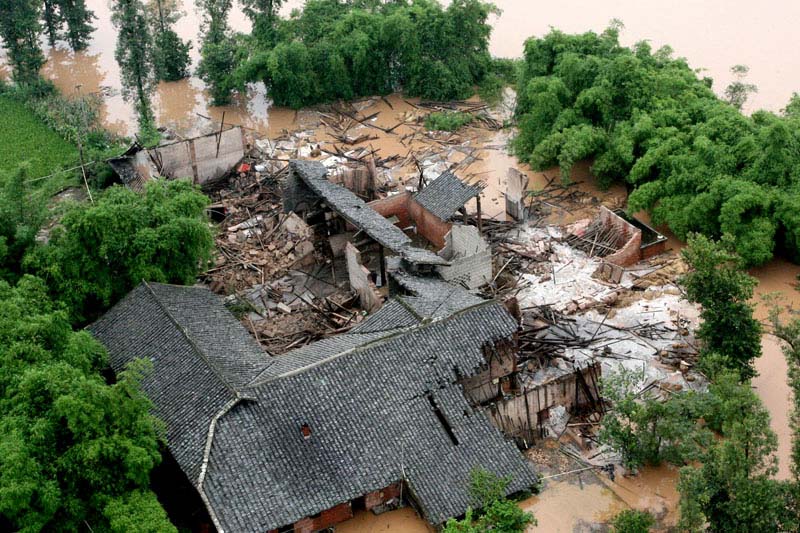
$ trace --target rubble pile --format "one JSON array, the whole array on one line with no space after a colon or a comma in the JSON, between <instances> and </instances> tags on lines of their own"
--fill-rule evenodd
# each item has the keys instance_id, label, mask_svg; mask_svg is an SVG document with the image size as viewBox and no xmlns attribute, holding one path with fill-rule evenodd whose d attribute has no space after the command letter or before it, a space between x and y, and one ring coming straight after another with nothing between
<instances>
[{"instance_id":1,"label":"rubble pile","mask_svg":"<svg viewBox=\"0 0 800 533\"><path fill-rule=\"evenodd\" d=\"M601 277L603 258L589 256L586 252L569 244L573 226L561 227L530 224L510 230L496 249L504 256L516 256L518 265L514 293L522 314L521 350L528 359L526 379L533 383L540 383L594 360L602 361L603 375L613 374L623 368L642 373L642 387L655 386L676 390L702 386L702 380L692 371L697 355L693 333L699 322L700 307L685 300L674 279L685 271L685 265L676 256L661 256L623 271L618 282L609 282Z\"/></svg>"},{"instance_id":2,"label":"rubble pile","mask_svg":"<svg viewBox=\"0 0 800 533\"><path fill-rule=\"evenodd\" d=\"M216 256L212 267L204 273L203 278L213 291L227 296L227 303L270 353L277 354L326 336L347 330L362 319L345 281L334 282L331 276L331 267L315 248L313 230L295 213L284 213L281 202L280 187L285 165L273 174L266 172L260 162L241 167L225 188L215 191L211 212L222 218L216 240Z\"/></svg>"}]
</instances>

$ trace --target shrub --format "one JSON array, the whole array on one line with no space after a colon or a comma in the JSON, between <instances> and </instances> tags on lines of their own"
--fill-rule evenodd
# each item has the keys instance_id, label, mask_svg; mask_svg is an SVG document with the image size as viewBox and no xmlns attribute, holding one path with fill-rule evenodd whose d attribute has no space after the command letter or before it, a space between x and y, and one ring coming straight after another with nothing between
<instances>
[{"instance_id":1,"label":"shrub","mask_svg":"<svg viewBox=\"0 0 800 533\"><path fill-rule=\"evenodd\" d=\"M472 114L460 112L433 112L426 117L425 122L426 129L433 131L455 131L471 123L475 119Z\"/></svg>"}]
</instances>

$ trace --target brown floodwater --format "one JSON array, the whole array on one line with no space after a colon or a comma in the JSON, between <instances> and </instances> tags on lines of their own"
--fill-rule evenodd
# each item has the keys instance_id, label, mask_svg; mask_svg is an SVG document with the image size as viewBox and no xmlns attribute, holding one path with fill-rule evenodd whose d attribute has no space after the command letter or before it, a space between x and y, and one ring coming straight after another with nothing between
<instances>
[{"instance_id":1,"label":"brown floodwater","mask_svg":"<svg viewBox=\"0 0 800 533\"><path fill-rule=\"evenodd\" d=\"M690 65L715 79L715 90L720 94L732 78L728 69L736 63L750 66L749 82L757 84L759 92L751 96L746 109L780 110L800 85L800 55L789 52L800 48L800 37L795 22L800 19L800 2L753 3L742 0L675 0L668 2L649 0L609 0L591 3L580 0L553 2L518 0L495 0L503 14L492 19L494 29L490 44L492 54L504 57L520 57L526 37L543 35L553 26L566 32L601 31L613 17L626 24L620 40L627 45L648 38L655 49L668 42L679 56L687 57ZM305 113L272 106L263 84L253 84L228 107L211 107L203 81L195 78L159 85L154 102L158 122L184 137L212 130L224 114L226 123L239 124L271 138L302 127L314 130L320 141L333 143L318 123ZM645 508L663 500L669 510L665 522L674 524L676 471L661 468L645 470L636 478L617 478L617 483L576 485L565 481L551 482L544 493L525 502L539 518L538 531L570 531L581 521L604 520L625 506ZM87 0L98 19L88 50L74 54L61 43L54 48L44 46L48 61L42 72L66 94L100 92L105 95L101 118L110 130L129 135L137 131L132 107L121 97L119 71L114 56L116 33L111 25L108 0ZM506 172L512 166L529 173L531 189L542 188L558 171L534 172L520 163L503 148L509 139L506 132L471 132L471 146L482 146L474 162L458 170L461 178L480 179L487 185L482 202L484 213L502 217ZM790 431L788 427L789 389L786 380L786 363L777 340L765 334L762 344L765 354L756 362L759 375L753 383L771 414L773 427L779 437L780 478L789 476ZM364 512L337 528L337 532L395 531L399 533L421 533L429 531L427 524L408 508L376 517ZM800 294L793 289L800 266L777 260L752 272L759 280L758 295L778 291L789 301L800 306ZM403 125L393 133L361 144L378 149L380 157L397 154L403 157L410 151L423 149L427 140L402 138L415 130ZM413 104L396 95L362 110L363 115L380 111L375 123L388 128L416 113ZM601 192L585 163L572 173L580 188L612 206L624 205L625 193L621 187ZM181 37L195 42L191 54L194 70L199 56L198 36L200 20L192 0L177 0L186 14L175 27ZM248 31L250 24L235 1L229 22L236 31ZM287 0L282 9L283 15L302 4L302 0ZM683 244L663 229L675 250ZM0 77L7 76L3 54L0 50ZM767 309L759 301L757 313L763 319ZM450 163L463 156L450 153Z\"/></svg>"},{"instance_id":2,"label":"brown floodwater","mask_svg":"<svg viewBox=\"0 0 800 533\"><path fill-rule=\"evenodd\" d=\"M669 42L677 55L688 58L690 64L716 79L715 89L721 93L732 78L728 68L739 63L750 65L749 81L757 85L760 91L751 97L746 109L764 108L777 111L783 107L795 90L800 90L800 56L786 52L800 47L800 36L793 21L800 20L800 4L793 2L752 3L741 0L675 0L669 3L650 0L619 0L590 3L580 0L553 2L518 0L498 0L494 3L503 11L501 15L491 17L494 28L490 43L491 53L504 57L520 57L526 37L544 35L551 26L567 32L601 31L613 17L622 20L625 26L621 39L624 45L648 39L655 48ZM69 95L79 83L84 91L96 91L103 87L110 90L103 116L109 128L128 135L136 131L132 107L121 98L119 74L114 55L116 34L111 24L108 0L88 0L89 7L96 13L95 30L87 50L77 53L67 51L62 42L52 50L45 46L48 61L42 72ZM183 136L209 129L212 125L199 115L219 117L224 109L227 121L239 123L263 132L269 131L269 100L262 86L254 86L229 107L211 109L201 80L194 79L160 84L156 96L157 115L162 125L171 125ZM192 0L176 0L186 15L177 22L176 30L182 38L192 40L194 44L191 54L194 68L199 57L198 35L201 21ZM250 23L235 2L230 17L230 26L237 31L249 31ZM302 0L288 0L281 9L284 15L303 4Z\"/></svg>"}]
</instances>

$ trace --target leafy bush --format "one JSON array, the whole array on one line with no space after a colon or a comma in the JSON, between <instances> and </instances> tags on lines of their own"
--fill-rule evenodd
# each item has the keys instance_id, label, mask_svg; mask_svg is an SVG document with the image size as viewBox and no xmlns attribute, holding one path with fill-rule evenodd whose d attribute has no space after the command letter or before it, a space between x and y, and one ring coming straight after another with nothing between
<instances>
[{"instance_id":1,"label":"leafy bush","mask_svg":"<svg viewBox=\"0 0 800 533\"><path fill-rule=\"evenodd\" d=\"M288 19L270 18L272 25L260 24L254 26L254 35L242 41L239 52L243 59L231 77L240 88L248 81L264 81L275 104L297 107L339 99L388 93L401 89L409 95L438 100L460 99L472 96L475 86L481 84L490 72L492 63L488 51L488 40L491 29L487 22L488 16L496 10L492 5L478 0L455 0L446 9L433 0L418 0L414 2L340 2L333 0L308 0L301 11L297 11ZM221 92L233 86L222 73L217 77ZM216 62L230 68L229 53L223 61Z\"/></svg>"},{"instance_id":2,"label":"leafy bush","mask_svg":"<svg viewBox=\"0 0 800 533\"><path fill-rule=\"evenodd\" d=\"M147 523L150 531L175 532L162 511L158 514L154 496L148 489L150 470L160 462L159 446L164 428L149 413L152 404L140 393L140 378L147 369L143 361L120 374L115 385L107 385L99 373L106 368L107 353L86 331L72 332L66 313L50 300L43 280L26 276L14 287L0 281L0 457L0 515L17 531L79 531L89 524L97 531L121 531L119 512L123 505L128 524ZM148 505L132 505L137 500L150 501Z\"/></svg>"},{"instance_id":3,"label":"leafy bush","mask_svg":"<svg viewBox=\"0 0 800 533\"><path fill-rule=\"evenodd\" d=\"M214 241L205 213L207 198L186 181L154 181L148 183L143 195L120 186L114 186L107 190L90 206L75 206L64 215L59 226L53 230L48 244L36 248L25 257L25 268L46 280L53 296L64 302L74 323L82 323L96 317L143 280L181 284L193 284L198 270L210 256Z\"/></svg>"},{"instance_id":4,"label":"leafy bush","mask_svg":"<svg viewBox=\"0 0 800 533\"><path fill-rule=\"evenodd\" d=\"M512 500L506 499L505 495L510 482L510 478L500 478L494 474L482 468L476 468L471 473L471 485L470 490L473 500L480 512L476 513L470 506L462 520L451 519L447 521L442 533L483 533L490 531L501 533L523 533L530 524L536 525L536 521L532 514L524 511Z\"/></svg>"},{"instance_id":5,"label":"leafy bush","mask_svg":"<svg viewBox=\"0 0 800 533\"><path fill-rule=\"evenodd\" d=\"M473 115L469 113L457 112L451 112L433 112L428 115L425 120L425 129L432 131L456 131L466 125L470 124L474 119Z\"/></svg>"},{"instance_id":6,"label":"leafy bush","mask_svg":"<svg viewBox=\"0 0 800 533\"><path fill-rule=\"evenodd\" d=\"M740 84L733 106L712 93L709 78L699 79L684 59L673 58L669 46L653 51L645 41L630 48L620 46L618 24L599 34L567 35L556 30L543 37L526 40L524 61L520 70L517 113L520 131L515 143L516 154L539 170L559 165L564 180L568 178L572 167L580 158L593 160L592 170L604 184L623 181L632 191L629 201L630 211L649 210L655 224L667 224L682 240L695 231L716 239L725 234L732 236L736 252L750 265L767 262L779 247L800 260L800 217L796 216L800 199L800 118L791 102L782 116L760 111L746 118L737 109L750 87Z\"/></svg>"},{"instance_id":7,"label":"leafy bush","mask_svg":"<svg viewBox=\"0 0 800 533\"><path fill-rule=\"evenodd\" d=\"M655 525L655 519L650 513L638 510L628 509L619 513L612 519L611 523L614 533L648 533L651 527Z\"/></svg>"}]
</instances>

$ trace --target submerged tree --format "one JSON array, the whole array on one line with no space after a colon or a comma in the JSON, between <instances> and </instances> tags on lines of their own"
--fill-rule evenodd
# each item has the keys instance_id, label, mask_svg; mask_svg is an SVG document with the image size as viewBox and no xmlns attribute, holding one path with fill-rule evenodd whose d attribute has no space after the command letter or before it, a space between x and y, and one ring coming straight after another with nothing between
<instances>
[{"instance_id":1,"label":"submerged tree","mask_svg":"<svg viewBox=\"0 0 800 533\"><path fill-rule=\"evenodd\" d=\"M252 34L261 46L270 47L274 45L275 41L275 28L278 17L278 11L285 0L241 0L242 10L252 23Z\"/></svg>"},{"instance_id":2,"label":"submerged tree","mask_svg":"<svg viewBox=\"0 0 800 533\"><path fill-rule=\"evenodd\" d=\"M153 56L155 75L157 79L165 81L176 81L188 76L189 72L191 41L183 42L174 30L173 27L181 15L173 0L152 0L148 6L150 12L151 26L154 41Z\"/></svg>"},{"instance_id":3,"label":"submerged tree","mask_svg":"<svg viewBox=\"0 0 800 533\"><path fill-rule=\"evenodd\" d=\"M197 71L198 76L208 84L214 105L224 105L230 101L230 94L233 87L232 76L236 63L236 47L229 30L227 19L233 0L197 0L197 5L203 14L201 58Z\"/></svg>"},{"instance_id":4,"label":"submerged tree","mask_svg":"<svg viewBox=\"0 0 800 533\"><path fill-rule=\"evenodd\" d=\"M746 102L750 94L754 93L758 90L756 85L744 82L749 72L749 66L739 64L731 67L730 71L736 78L725 90L725 96L729 103L734 106L737 110L741 110Z\"/></svg>"},{"instance_id":5,"label":"submerged tree","mask_svg":"<svg viewBox=\"0 0 800 533\"><path fill-rule=\"evenodd\" d=\"M713 375L722 368L732 369L738 372L743 381L756 375L754 361L761 353L761 325L753 316L752 298L756 280L741 269L741 259L731 252L732 244L730 237L716 243L700 234L689 237L688 246L681 252L691 271L682 278L681 283L685 289L689 300L700 304L703 308L701 315L703 322L696 334L703 344L701 348L701 364L706 372Z\"/></svg>"},{"instance_id":6,"label":"submerged tree","mask_svg":"<svg viewBox=\"0 0 800 533\"><path fill-rule=\"evenodd\" d=\"M60 18L66 25L66 33L65 37L71 48L76 51L85 49L88 45L94 28L90 23L95 17L93 11L89 10L86 5L86 0L56 0L59 7L60 14Z\"/></svg>"},{"instance_id":7,"label":"submerged tree","mask_svg":"<svg viewBox=\"0 0 800 533\"><path fill-rule=\"evenodd\" d=\"M40 18L41 4L38 0L1 0L0 5L0 37L8 53L8 59L12 69L13 80L21 84L35 84L40 80L39 71L45 61L38 41L41 30Z\"/></svg>"},{"instance_id":8,"label":"submerged tree","mask_svg":"<svg viewBox=\"0 0 800 533\"><path fill-rule=\"evenodd\" d=\"M113 0L112 21L118 31L117 43L115 57L120 67L123 95L127 100L132 101L138 117L140 135L145 143L155 135L155 121L151 101L151 96L155 86L155 78L153 68L153 47L145 10L141 0Z\"/></svg>"},{"instance_id":9,"label":"submerged tree","mask_svg":"<svg viewBox=\"0 0 800 533\"><path fill-rule=\"evenodd\" d=\"M63 22L61 15L58 9L58 4L57 0L44 0L42 13L44 25L49 45L54 46L58 38Z\"/></svg>"},{"instance_id":10,"label":"submerged tree","mask_svg":"<svg viewBox=\"0 0 800 533\"><path fill-rule=\"evenodd\" d=\"M749 383L739 383L739 374L725 371L717 375L716 381L709 386L710 406L705 418L711 428L720 433L722 439L714 440L699 459L700 466L687 466L682 469L679 483L681 519L681 531L748 532L798 531L798 507L791 483L774 479L777 468L774 453L777 447L777 439L770 427L769 414Z\"/></svg>"}]
</instances>

